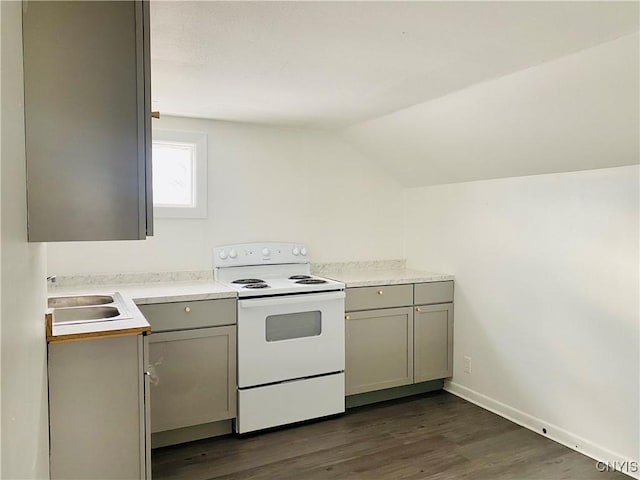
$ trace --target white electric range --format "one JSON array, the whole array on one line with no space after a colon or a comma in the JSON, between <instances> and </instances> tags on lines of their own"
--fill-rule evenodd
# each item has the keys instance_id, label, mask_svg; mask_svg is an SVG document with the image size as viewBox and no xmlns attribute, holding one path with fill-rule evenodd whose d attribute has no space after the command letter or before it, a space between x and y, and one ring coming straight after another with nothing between
<instances>
[{"instance_id":1,"label":"white electric range","mask_svg":"<svg viewBox=\"0 0 640 480\"><path fill-rule=\"evenodd\" d=\"M238 387L238 414L235 431L243 433L344 412L344 369L345 361L344 338L344 284L310 274L310 263L307 249L304 245L287 243L252 243L222 246L214 248L214 272L216 280L238 291L237 345Z\"/></svg>"}]
</instances>

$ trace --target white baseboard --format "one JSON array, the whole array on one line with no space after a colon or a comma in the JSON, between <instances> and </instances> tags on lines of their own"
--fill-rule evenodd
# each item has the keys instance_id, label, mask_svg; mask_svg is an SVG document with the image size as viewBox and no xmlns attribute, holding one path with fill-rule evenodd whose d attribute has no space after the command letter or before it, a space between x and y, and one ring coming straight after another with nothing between
<instances>
[{"instance_id":1,"label":"white baseboard","mask_svg":"<svg viewBox=\"0 0 640 480\"><path fill-rule=\"evenodd\" d=\"M445 381L444 390L479 406L519 425L557 442L571 449L601 462L611 462L616 465L622 465L626 462L639 461L638 459L630 459L618 454L556 426L473 390L451 381ZM633 478L640 479L640 473L617 468L621 472ZM548 431L545 435L542 431L543 427Z\"/></svg>"}]
</instances>

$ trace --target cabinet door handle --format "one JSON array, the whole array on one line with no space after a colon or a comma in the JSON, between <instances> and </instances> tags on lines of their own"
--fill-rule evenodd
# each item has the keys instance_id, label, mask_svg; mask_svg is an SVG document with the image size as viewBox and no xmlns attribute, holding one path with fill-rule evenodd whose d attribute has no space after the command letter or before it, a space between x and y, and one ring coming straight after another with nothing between
<instances>
[{"instance_id":1,"label":"cabinet door handle","mask_svg":"<svg viewBox=\"0 0 640 480\"><path fill-rule=\"evenodd\" d=\"M345 320L350 320L350 316L349 315L345 315Z\"/></svg>"},{"instance_id":2,"label":"cabinet door handle","mask_svg":"<svg viewBox=\"0 0 640 480\"><path fill-rule=\"evenodd\" d=\"M149 379L150 384L154 386L157 386L159 382L158 376L156 372L155 367L154 365L150 365L146 368L148 369L144 371L144 376L148 377Z\"/></svg>"},{"instance_id":3,"label":"cabinet door handle","mask_svg":"<svg viewBox=\"0 0 640 480\"><path fill-rule=\"evenodd\" d=\"M416 312L421 313L422 311L423 310L419 307L416 307Z\"/></svg>"},{"instance_id":4,"label":"cabinet door handle","mask_svg":"<svg viewBox=\"0 0 640 480\"><path fill-rule=\"evenodd\" d=\"M383 295L384 291L383 293L383 290L378 290L377 293L379 295Z\"/></svg>"},{"instance_id":5,"label":"cabinet door handle","mask_svg":"<svg viewBox=\"0 0 640 480\"><path fill-rule=\"evenodd\" d=\"M151 117L156 119L160 119L160 112L158 111L152 111L151 113Z\"/></svg>"},{"instance_id":6,"label":"cabinet door handle","mask_svg":"<svg viewBox=\"0 0 640 480\"><path fill-rule=\"evenodd\" d=\"M184 310L186 313L190 313L191 312L191 308L190 306L186 306L184 309Z\"/></svg>"}]
</instances>

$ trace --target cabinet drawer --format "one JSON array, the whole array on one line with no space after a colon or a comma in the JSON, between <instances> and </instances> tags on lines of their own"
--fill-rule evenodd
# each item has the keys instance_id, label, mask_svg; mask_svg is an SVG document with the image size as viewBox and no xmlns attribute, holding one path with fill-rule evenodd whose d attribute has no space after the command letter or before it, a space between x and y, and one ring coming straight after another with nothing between
<instances>
[{"instance_id":1,"label":"cabinet drawer","mask_svg":"<svg viewBox=\"0 0 640 480\"><path fill-rule=\"evenodd\" d=\"M236 324L236 299L222 299L220 300L204 300L189 302L181 302L145 305L138 305L140 310L151 325L152 332L158 332L170 330L178 330Z\"/></svg>"},{"instance_id":2,"label":"cabinet drawer","mask_svg":"<svg viewBox=\"0 0 640 480\"><path fill-rule=\"evenodd\" d=\"M397 285L349 288L346 289L345 310L348 311L385 308L408 306L413 305L413 286L408 284L406 285Z\"/></svg>"},{"instance_id":3,"label":"cabinet drawer","mask_svg":"<svg viewBox=\"0 0 640 480\"><path fill-rule=\"evenodd\" d=\"M454 292L454 281L443 281L441 282L435 282L415 284L414 296L416 305L420 305L444 303L449 303L453 302Z\"/></svg>"}]
</instances>

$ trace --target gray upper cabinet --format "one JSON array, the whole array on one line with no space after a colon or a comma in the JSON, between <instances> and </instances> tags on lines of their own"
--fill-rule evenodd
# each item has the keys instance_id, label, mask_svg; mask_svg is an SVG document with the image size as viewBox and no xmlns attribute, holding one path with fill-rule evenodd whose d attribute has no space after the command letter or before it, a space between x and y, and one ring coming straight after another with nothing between
<instances>
[{"instance_id":1,"label":"gray upper cabinet","mask_svg":"<svg viewBox=\"0 0 640 480\"><path fill-rule=\"evenodd\" d=\"M26 147L27 165L28 236L30 241L115 240L143 239L152 234L150 90L149 57L149 3L139 1L111 1L103 2L81 1L25 1L23 12Z\"/></svg>"}]
</instances>

